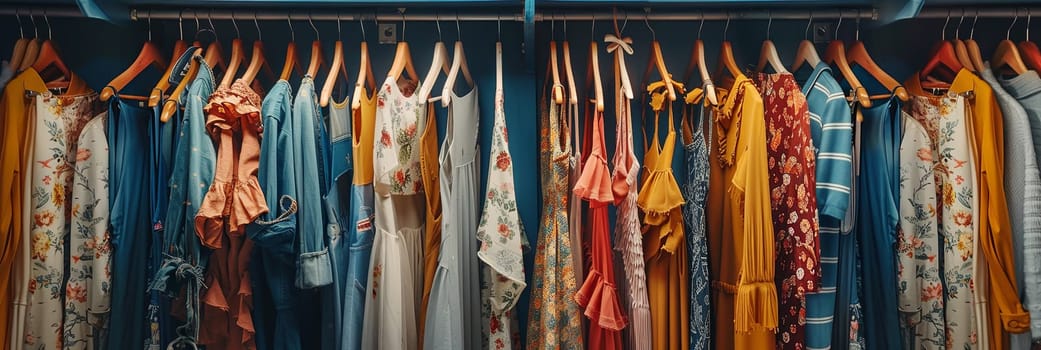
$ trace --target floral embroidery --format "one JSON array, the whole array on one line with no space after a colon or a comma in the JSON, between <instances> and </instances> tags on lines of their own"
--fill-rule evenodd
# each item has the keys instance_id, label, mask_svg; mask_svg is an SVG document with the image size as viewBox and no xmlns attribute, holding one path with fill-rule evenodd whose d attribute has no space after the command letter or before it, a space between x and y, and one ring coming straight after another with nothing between
<instances>
[{"instance_id":1,"label":"floral embroidery","mask_svg":"<svg viewBox=\"0 0 1041 350\"><path fill-rule=\"evenodd\" d=\"M973 185L963 180L973 175L971 137L967 123L964 97L955 95L940 96L915 96L907 108L910 120L905 122L905 133L901 151L901 187L900 228L898 244L899 301L901 309L914 312L901 318L915 333L916 347L957 349L975 347L977 333L973 303L974 225L973 207L975 203ZM944 258L936 259L942 253Z\"/></svg>"}]
</instances>

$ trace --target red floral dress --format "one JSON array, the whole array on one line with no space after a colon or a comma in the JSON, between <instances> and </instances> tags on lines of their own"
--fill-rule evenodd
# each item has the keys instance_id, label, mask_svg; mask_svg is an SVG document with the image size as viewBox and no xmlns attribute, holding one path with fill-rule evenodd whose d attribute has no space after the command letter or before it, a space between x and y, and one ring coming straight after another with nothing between
<instances>
[{"instance_id":1,"label":"red floral dress","mask_svg":"<svg viewBox=\"0 0 1041 350\"><path fill-rule=\"evenodd\" d=\"M815 154L812 144L806 100L792 74L759 74L754 81L763 98L767 125L767 143L771 204L775 236L776 266L775 279L779 294L779 304L777 342L777 349L804 349L805 329L805 293L816 290L820 280L819 259L819 231L815 187Z\"/></svg>"}]
</instances>

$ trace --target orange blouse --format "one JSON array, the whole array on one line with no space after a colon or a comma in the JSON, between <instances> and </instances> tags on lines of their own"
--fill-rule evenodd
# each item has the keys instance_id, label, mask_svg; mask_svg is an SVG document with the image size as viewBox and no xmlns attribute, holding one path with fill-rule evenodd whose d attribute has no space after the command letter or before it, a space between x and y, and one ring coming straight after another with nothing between
<instances>
[{"instance_id":1,"label":"orange blouse","mask_svg":"<svg viewBox=\"0 0 1041 350\"><path fill-rule=\"evenodd\" d=\"M423 185L425 189L426 209L424 244L424 274L422 299L417 320L419 339L419 349L422 349L422 345L427 307L433 282L438 265L438 259L440 252L442 223L442 213L440 197L440 176L439 169L437 123L434 104L428 104L426 127L420 137L420 162Z\"/></svg>"}]
</instances>

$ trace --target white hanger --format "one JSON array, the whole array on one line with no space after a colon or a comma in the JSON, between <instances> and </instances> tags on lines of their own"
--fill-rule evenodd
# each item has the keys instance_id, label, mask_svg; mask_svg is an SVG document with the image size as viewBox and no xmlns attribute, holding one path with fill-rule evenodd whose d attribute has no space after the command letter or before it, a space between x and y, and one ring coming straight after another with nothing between
<instances>
[{"instance_id":1,"label":"white hanger","mask_svg":"<svg viewBox=\"0 0 1041 350\"><path fill-rule=\"evenodd\" d=\"M438 40L435 44L432 61L431 65L424 79L425 84L420 87L419 96L420 101L427 101L433 89L440 71L442 71L447 75L450 71L450 64L446 47L442 40L440 22L437 14L436 23L438 34Z\"/></svg>"},{"instance_id":2,"label":"white hanger","mask_svg":"<svg viewBox=\"0 0 1041 350\"><path fill-rule=\"evenodd\" d=\"M457 32L459 36L454 46L454 55L451 69L447 76L446 81L442 90L442 106L447 107L450 103L450 97L454 87L459 71L462 70L463 76L470 88L475 88L475 83L469 71L461 39L461 33L459 23L458 13L456 18Z\"/></svg>"}]
</instances>

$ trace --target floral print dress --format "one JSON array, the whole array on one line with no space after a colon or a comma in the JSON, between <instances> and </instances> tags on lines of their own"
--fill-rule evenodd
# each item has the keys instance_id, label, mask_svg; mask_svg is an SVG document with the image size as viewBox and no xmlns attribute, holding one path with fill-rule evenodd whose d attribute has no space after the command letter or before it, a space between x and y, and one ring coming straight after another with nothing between
<instances>
[{"instance_id":1,"label":"floral print dress","mask_svg":"<svg viewBox=\"0 0 1041 350\"><path fill-rule=\"evenodd\" d=\"M758 74L756 84L763 98L767 123L767 145L769 173L771 191L770 195L775 238L776 254L775 279L777 284L779 308L778 318L777 347L781 349L803 349L805 344L805 293L816 290L819 283L819 229L815 191L816 187L815 153L810 134L808 107L800 88L791 74Z\"/></svg>"},{"instance_id":2,"label":"floral print dress","mask_svg":"<svg viewBox=\"0 0 1041 350\"><path fill-rule=\"evenodd\" d=\"M523 251L529 245L517 208L512 158L510 154L504 108L504 95L500 88L495 95L495 113L491 149L493 162L489 162L487 188L484 208L477 231L477 238L482 242L477 255L482 262L481 297L483 323L482 328L482 338L485 349L520 349L524 345L520 341L520 329L514 309L526 285L523 257Z\"/></svg>"},{"instance_id":3,"label":"floral print dress","mask_svg":"<svg viewBox=\"0 0 1041 350\"><path fill-rule=\"evenodd\" d=\"M582 312L573 297L578 288L571 254L581 254L572 250L568 213L569 189L568 185L570 144L568 135L569 127L558 104L546 101L545 90L541 101L540 132L540 173L543 204L533 270L531 299L528 320L526 348L531 350L548 349L583 349L584 343L581 324Z\"/></svg>"},{"instance_id":4,"label":"floral print dress","mask_svg":"<svg viewBox=\"0 0 1041 350\"><path fill-rule=\"evenodd\" d=\"M100 326L99 320L90 316L92 312L104 312L108 310L91 310L91 305L107 305L109 272L107 261L110 256L106 217L92 218L94 214L104 214L108 210L96 211L98 205L108 207L108 198L90 198L92 193L76 190L74 185L94 184L102 179L80 178L78 170L89 171L95 175L98 167L107 167L108 162L92 158L94 151L104 151L106 146L78 148L80 134L98 113L98 95L94 92L72 96L58 96L45 92L35 96L35 129L31 183L30 259L29 306L25 321L24 347L28 349L90 348L93 344L94 326ZM90 130L93 141L104 124L94 121ZM95 256L101 264L99 271L94 273ZM88 162L80 167L79 161ZM102 220L104 226L95 221Z\"/></svg>"},{"instance_id":5,"label":"floral print dress","mask_svg":"<svg viewBox=\"0 0 1041 350\"><path fill-rule=\"evenodd\" d=\"M366 293L368 299L365 305L361 347L365 349L417 349L419 344L418 317L422 301L423 275L423 238L425 214L425 201L420 162L419 137L426 127L423 115L427 105L417 97L418 82L404 80L400 82L389 76L378 93L375 129L376 137L373 154L375 209L375 234L369 267L369 278Z\"/></svg>"},{"instance_id":6,"label":"floral print dress","mask_svg":"<svg viewBox=\"0 0 1041 350\"><path fill-rule=\"evenodd\" d=\"M914 211L924 210L932 214L921 219L908 217L901 211L901 229L916 232L901 232L901 238L911 241L900 245L901 261L911 266L902 266L901 282L912 282L909 289L900 284L900 296L912 305L901 305L902 309L920 309L903 320L915 328L917 347L960 349L977 346L976 312L973 305L974 283L974 215L975 195L972 181L975 173L972 160L972 149L966 97L960 94L949 93L941 96L914 95L907 108L911 117L920 123L928 136L929 147L913 150L918 162L930 162L935 191L932 202L913 202ZM915 236L933 230L937 231L938 236ZM912 167L913 163L902 163L903 167ZM920 179L905 179L913 184ZM913 274L905 269L915 266ZM943 256L937 257L942 248ZM912 259L905 258L910 252ZM907 199L919 199L915 196Z\"/></svg>"}]
</instances>

